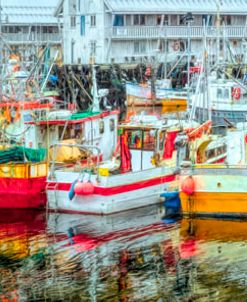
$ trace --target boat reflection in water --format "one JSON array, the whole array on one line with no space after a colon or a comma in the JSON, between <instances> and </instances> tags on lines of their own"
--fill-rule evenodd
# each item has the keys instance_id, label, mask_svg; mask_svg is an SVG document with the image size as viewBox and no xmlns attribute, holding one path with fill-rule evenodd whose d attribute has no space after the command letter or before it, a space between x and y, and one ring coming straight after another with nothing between
<instances>
[{"instance_id":1,"label":"boat reflection in water","mask_svg":"<svg viewBox=\"0 0 247 302\"><path fill-rule=\"evenodd\" d=\"M17 301L130 301L215 301L234 298L238 301L245 301L247 296L245 277L247 255L246 253L247 223L238 221L192 219L175 222L168 224L166 220L162 220L163 213L159 207L154 206L107 216L91 216L49 213L46 222L44 212L27 212L11 217L0 211L1 246L0 253L0 276L1 280L0 300Z\"/></svg>"}]
</instances>

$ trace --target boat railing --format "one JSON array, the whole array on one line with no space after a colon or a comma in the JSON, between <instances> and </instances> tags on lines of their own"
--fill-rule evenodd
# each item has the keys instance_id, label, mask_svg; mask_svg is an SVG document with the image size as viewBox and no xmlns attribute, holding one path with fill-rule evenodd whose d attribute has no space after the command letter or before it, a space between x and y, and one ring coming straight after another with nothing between
<instances>
[{"instance_id":1,"label":"boat railing","mask_svg":"<svg viewBox=\"0 0 247 302\"><path fill-rule=\"evenodd\" d=\"M55 172L56 170L60 170L64 168L68 168L67 169L71 166L73 166L73 164L69 165L71 164L67 162L60 162L56 160L57 156L58 148L60 147L64 147L77 148L85 152L89 152L96 151L97 154L96 159L96 167L100 166L99 165L100 159L100 150L98 147L91 145L74 144L64 143L55 143L50 146L53 147L53 152L52 159L50 162L50 169L49 178L51 179L55 178Z\"/></svg>"},{"instance_id":2,"label":"boat railing","mask_svg":"<svg viewBox=\"0 0 247 302\"><path fill-rule=\"evenodd\" d=\"M236 165L220 164L221 165L211 164L207 164L203 165L204 164L200 165L192 166L190 167L181 169L181 175L231 175L246 175L247 177L247 165L240 164Z\"/></svg>"}]
</instances>

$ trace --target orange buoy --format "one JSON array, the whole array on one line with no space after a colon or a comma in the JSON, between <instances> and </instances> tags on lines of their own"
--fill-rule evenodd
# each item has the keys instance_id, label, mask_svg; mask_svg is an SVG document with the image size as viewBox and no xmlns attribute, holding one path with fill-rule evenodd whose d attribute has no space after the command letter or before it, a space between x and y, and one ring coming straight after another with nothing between
<instances>
[{"instance_id":1,"label":"orange buoy","mask_svg":"<svg viewBox=\"0 0 247 302\"><path fill-rule=\"evenodd\" d=\"M195 191L195 182L192 176L187 176L189 177L186 177L183 181L181 185L181 189L183 193L184 192L187 195L193 195Z\"/></svg>"},{"instance_id":2,"label":"orange buoy","mask_svg":"<svg viewBox=\"0 0 247 302\"><path fill-rule=\"evenodd\" d=\"M93 194L94 190L94 186L90 181L86 182L79 182L81 181L77 182L74 188L74 190L75 194L80 195L86 195Z\"/></svg>"}]
</instances>

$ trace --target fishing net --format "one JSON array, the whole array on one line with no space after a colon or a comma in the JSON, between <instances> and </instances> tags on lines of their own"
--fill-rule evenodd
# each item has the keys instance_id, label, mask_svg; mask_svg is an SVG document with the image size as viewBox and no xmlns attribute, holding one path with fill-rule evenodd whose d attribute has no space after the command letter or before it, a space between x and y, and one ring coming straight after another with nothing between
<instances>
[{"instance_id":1,"label":"fishing net","mask_svg":"<svg viewBox=\"0 0 247 302\"><path fill-rule=\"evenodd\" d=\"M0 150L0 163L17 162L23 161L36 162L42 161L45 159L46 155L46 149L34 149L17 146L15 147L9 148L4 150Z\"/></svg>"}]
</instances>

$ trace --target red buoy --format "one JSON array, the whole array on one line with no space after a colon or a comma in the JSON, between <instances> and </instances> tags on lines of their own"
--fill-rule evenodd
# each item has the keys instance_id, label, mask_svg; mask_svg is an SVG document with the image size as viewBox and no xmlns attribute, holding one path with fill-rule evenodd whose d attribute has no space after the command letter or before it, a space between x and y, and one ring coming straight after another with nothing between
<instances>
[{"instance_id":1,"label":"red buoy","mask_svg":"<svg viewBox=\"0 0 247 302\"><path fill-rule=\"evenodd\" d=\"M94 190L94 186L91 182L87 181L89 182L79 182L81 181L77 182L74 188L74 190L75 194L80 195L86 195L93 194Z\"/></svg>"},{"instance_id":2,"label":"red buoy","mask_svg":"<svg viewBox=\"0 0 247 302\"><path fill-rule=\"evenodd\" d=\"M183 181L181 185L181 189L183 193L184 192L187 195L193 195L193 194L195 191L195 182L192 176L187 176L189 177L186 177Z\"/></svg>"}]
</instances>

